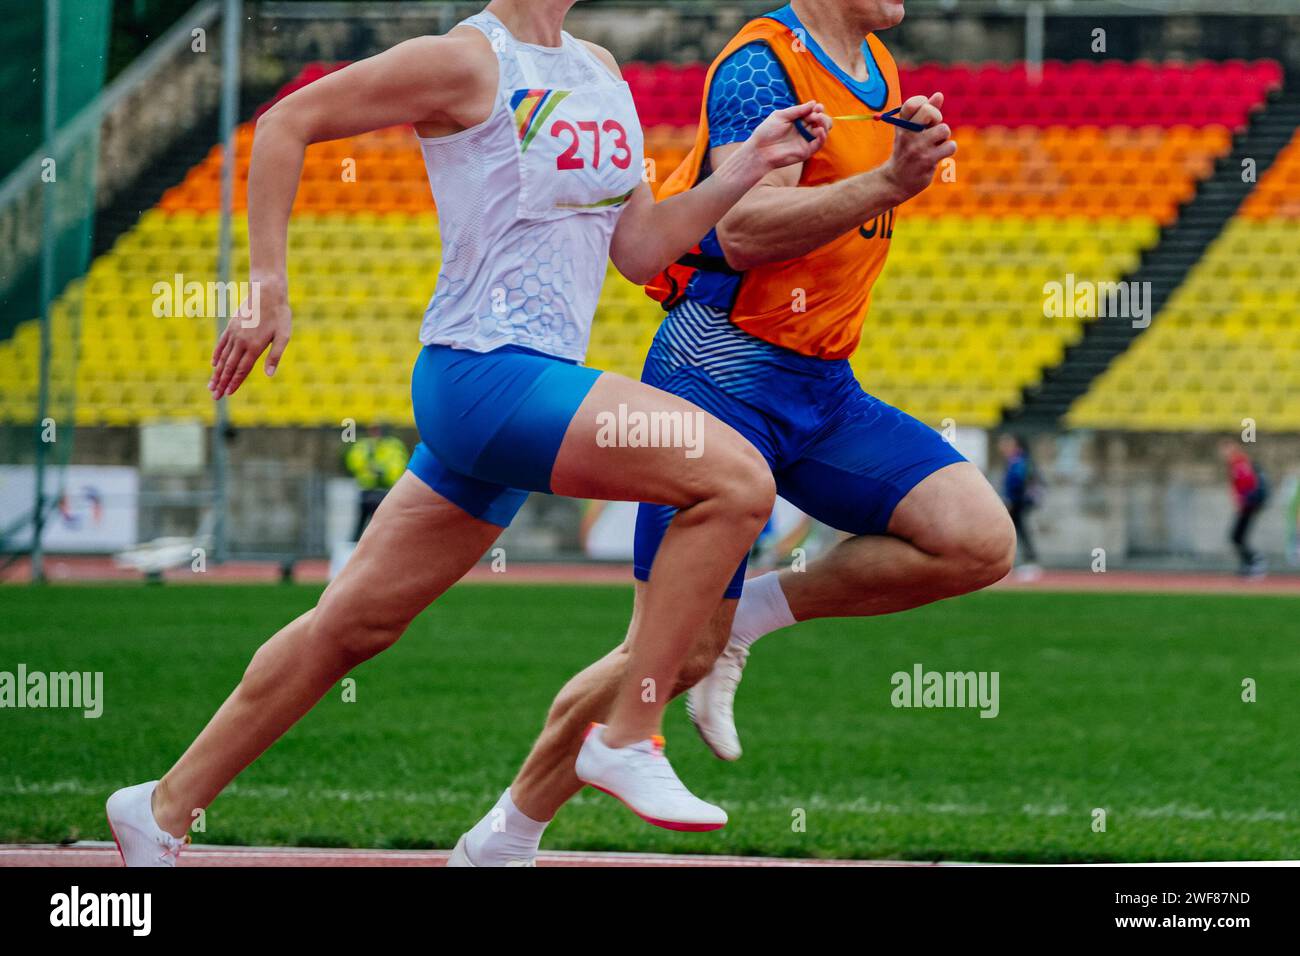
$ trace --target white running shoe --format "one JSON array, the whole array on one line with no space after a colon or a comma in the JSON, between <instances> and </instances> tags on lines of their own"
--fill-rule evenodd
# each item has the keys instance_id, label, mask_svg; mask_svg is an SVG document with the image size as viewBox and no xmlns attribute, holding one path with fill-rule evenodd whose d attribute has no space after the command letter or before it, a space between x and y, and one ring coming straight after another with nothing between
<instances>
[{"instance_id":1,"label":"white running shoe","mask_svg":"<svg viewBox=\"0 0 1300 956\"><path fill-rule=\"evenodd\" d=\"M106 809L109 825L125 865L129 867L175 867L181 850L189 841L189 837L176 838L159 827L152 812L151 799L158 782L156 780L116 791L107 800Z\"/></svg>"},{"instance_id":2,"label":"white running shoe","mask_svg":"<svg viewBox=\"0 0 1300 956\"><path fill-rule=\"evenodd\" d=\"M725 811L694 796L678 778L663 752L663 738L657 736L618 748L608 747L603 741L604 724L593 723L587 731L575 765L576 775L585 783L618 799L649 824L671 830L696 832L716 830L726 825L727 819Z\"/></svg>"},{"instance_id":3,"label":"white running shoe","mask_svg":"<svg viewBox=\"0 0 1300 956\"><path fill-rule=\"evenodd\" d=\"M729 641L708 675L686 692L686 711L701 737L717 758L728 761L736 761L743 754L734 718L734 705L735 697L750 650L733 638Z\"/></svg>"},{"instance_id":4,"label":"white running shoe","mask_svg":"<svg viewBox=\"0 0 1300 956\"><path fill-rule=\"evenodd\" d=\"M446 866L451 867L466 867L475 868L478 866L469 857L466 848L466 841L468 833L461 835L448 859ZM510 859L503 865L506 867L536 867L535 857L527 859Z\"/></svg>"},{"instance_id":5,"label":"white running shoe","mask_svg":"<svg viewBox=\"0 0 1300 956\"><path fill-rule=\"evenodd\" d=\"M1026 582L1035 582L1041 580L1043 576L1043 570L1037 563L1027 563L1016 567L1014 574L1018 580Z\"/></svg>"}]
</instances>

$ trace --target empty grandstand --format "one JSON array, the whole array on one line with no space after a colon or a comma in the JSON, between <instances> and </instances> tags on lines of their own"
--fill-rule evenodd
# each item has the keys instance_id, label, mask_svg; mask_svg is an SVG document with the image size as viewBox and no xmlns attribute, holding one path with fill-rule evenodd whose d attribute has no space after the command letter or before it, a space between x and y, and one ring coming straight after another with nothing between
<instances>
[{"instance_id":1,"label":"empty grandstand","mask_svg":"<svg viewBox=\"0 0 1300 956\"><path fill-rule=\"evenodd\" d=\"M1199 433L1240 429L1245 418L1277 433L1300 430L1298 295L1300 144L1273 142L1299 118L1285 64L1275 55L1190 58L1147 38L1126 57L1096 55L1073 33L1082 23L1069 15L1050 21L1045 52L1076 54L1038 60L935 59L937 25L920 9L914 32L900 33L904 93L941 89L961 151L956 165L898 213L891 257L852 367L870 390L937 427ZM344 420L410 428L408 373L414 357L414 327L433 289L440 252L437 223L418 148L406 128L311 147L292 222L290 267L297 321L291 357L273 384L257 375L229 405L229 423L256 442L258 429L335 428ZM122 190L153 205L101 219L89 268L60 289L51 311L53 339L76 353L51 366L51 391L65 398L85 454L116 445L107 435L157 422L216 421L202 384L214 333L212 305L220 245L222 149L212 128L205 153L186 164L199 130L173 129L170 148ZM249 42L241 119L235 134L232 281L247 278L244 183L257 117L270 103L347 62L366 23L335 10L298 13L292 3L255 6L260 22L304 29ZM696 133L707 62L635 58L662 53L653 37L620 35L620 53L645 126L653 181L662 181L685 157ZM658 305L610 269L589 349L592 364L636 376L662 313ZM32 312L9 314L0 346L0 423L19 430L38 420L41 323ZM1053 286L1131 286L1137 298L1122 315L1047 307ZM716 14L695 9L672 20L671 30L722 30ZM971 19L993 45L1011 20L981 10ZM451 21L454 11L388 24L390 31L432 29ZM594 5L590 27L598 35L618 6ZM1276 54L1259 36L1233 52ZM200 115L213 117L210 83ZM1257 180L1242 175L1243 158L1254 164ZM1146 450L1134 447L1125 458L1142 461Z\"/></svg>"}]
</instances>

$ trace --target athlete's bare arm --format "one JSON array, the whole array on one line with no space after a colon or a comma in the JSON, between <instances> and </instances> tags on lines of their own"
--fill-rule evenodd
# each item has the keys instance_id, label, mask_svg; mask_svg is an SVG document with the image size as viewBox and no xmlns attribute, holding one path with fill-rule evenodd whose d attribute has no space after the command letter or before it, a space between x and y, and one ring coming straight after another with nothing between
<instances>
[{"instance_id":1,"label":"athlete's bare arm","mask_svg":"<svg viewBox=\"0 0 1300 956\"><path fill-rule=\"evenodd\" d=\"M291 94L263 114L257 123L248 181L250 280L257 284L260 308L254 317L245 305L224 330L213 356L214 371L209 387L215 399L235 392L267 346L266 373L272 374L289 340L291 324L286 275L286 251L288 222L300 180L307 145L403 124L412 123L422 135L441 135L468 128L486 120L492 110L498 82L498 63L486 37L474 28L460 28L445 36L423 37L406 41L379 55L352 64Z\"/></svg>"},{"instance_id":2,"label":"athlete's bare arm","mask_svg":"<svg viewBox=\"0 0 1300 956\"><path fill-rule=\"evenodd\" d=\"M771 172L794 163L799 167L823 145L831 125L820 104L811 102L772 113L745 143L737 144L725 161L716 165L714 174L700 186L656 204L650 187L644 183L638 188L621 215L611 246L610 258L623 275L637 284L644 284L695 246L743 196ZM591 43L586 44L617 77L622 75L611 53ZM793 125L798 119L813 136L811 142L798 133Z\"/></svg>"},{"instance_id":3,"label":"athlete's bare arm","mask_svg":"<svg viewBox=\"0 0 1300 956\"><path fill-rule=\"evenodd\" d=\"M791 166L771 172L722 219L717 231L728 264L741 271L769 263L798 258L830 242L922 191L931 181L938 163L956 153L957 145L942 118L942 92L929 97L915 96L904 102L899 116L930 127L923 133L897 130L892 158L878 168L832 184L814 187L799 187L802 166ZM728 161L742 145L732 144L712 149L710 156L715 169Z\"/></svg>"}]
</instances>

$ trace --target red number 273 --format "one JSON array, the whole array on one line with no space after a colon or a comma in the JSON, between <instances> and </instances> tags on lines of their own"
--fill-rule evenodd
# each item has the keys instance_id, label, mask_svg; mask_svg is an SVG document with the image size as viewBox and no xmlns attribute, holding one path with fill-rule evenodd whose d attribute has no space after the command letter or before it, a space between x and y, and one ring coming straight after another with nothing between
<instances>
[{"instance_id":1,"label":"red number 273","mask_svg":"<svg viewBox=\"0 0 1300 956\"><path fill-rule=\"evenodd\" d=\"M632 152L628 143L626 130L617 120L609 119L601 123L594 121L579 121L576 125L564 120L558 120L552 126L550 132L552 137L569 140L567 147L557 158L557 170L581 169L586 167L587 161L580 153L584 137L589 135L591 142L590 165L594 168L599 168L602 156L601 147L602 133L612 134L614 150L609 159L618 169L628 169L632 160Z\"/></svg>"}]
</instances>

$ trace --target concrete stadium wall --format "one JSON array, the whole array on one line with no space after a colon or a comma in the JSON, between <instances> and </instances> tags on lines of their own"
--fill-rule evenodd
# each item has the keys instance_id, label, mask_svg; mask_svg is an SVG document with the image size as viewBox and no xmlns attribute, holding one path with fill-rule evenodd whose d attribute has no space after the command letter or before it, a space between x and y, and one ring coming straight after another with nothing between
<instances>
[{"instance_id":1,"label":"concrete stadium wall","mask_svg":"<svg viewBox=\"0 0 1300 956\"><path fill-rule=\"evenodd\" d=\"M1034 460L1046 483L1043 501L1030 520L1045 565L1088 569L1096 547L1105 549L1108 569L1127 566L1232 567L1235 557L1227 538L1234 511L1215 435L1100 433L1046 433L1028 437ZM338 429L267 429L241 429L230 444L231 545L238 551L322 556L328 549L327 483L346 476L341 461L343 447ZM1288 478L1300 475L1300 435L1264 435L1246 450L1268 473L1274 494L1257 521L1252 542L1279 568L1285 564ZM511 556L527 559L577 555L579 502L535 494L501 542ZM151 498L141 506L141 539L194 532L201 514L197 505L165 504L211 486L207 475L191 477L143 476L141 491ZM82 464L139 464L139 436L136 428L79 429L73 461ZM1001 465L995 454L989 478L1000 487ZM412 448L417 438L412 431L397 434ZM333 524L350 527L351 515Z\"/></svg>"},{"instance_id":2,"label":"concrete stadium wall","mask_svg":"<svg viewBox=\"0 0 1300 956\"><path fill-rule=\"evenodd\" d=\"M1228 538L1235 508L1218 450L1219 435L1189 434L1065 433L1029 437L1034 459L1046 483L1043 501L1030 518L1044 562L1054 566L1090 568L1095 547L1105 549L1108 567L1131 563L1162 563L1214 567L1231 565L1236 559ZM1279 567L1285 561L1290 481L1300 475L1300 435L1261 435L1244 449L1264 468L1273 494L1258 518L1250 541ZM994 481L1000 481L1001 468L995 465Z\"/></svg>"}]
</instances>

